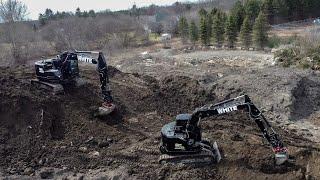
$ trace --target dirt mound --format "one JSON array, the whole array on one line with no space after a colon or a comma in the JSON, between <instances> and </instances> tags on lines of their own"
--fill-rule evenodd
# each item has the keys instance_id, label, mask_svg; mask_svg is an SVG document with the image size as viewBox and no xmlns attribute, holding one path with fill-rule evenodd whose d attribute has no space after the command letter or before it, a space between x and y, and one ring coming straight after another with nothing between
<instances>
[{"instance_id":1,"label":"dirt mound","mask_svg":"<svg viewBox=\"0 0 320 180\"><path fill-rule=\"evenodd\" d=\"M213 102L215 99L215 95L210 92L200 85L198 81L185 76L169 76L160 80L158 90L154 91L156 92L154 96L155 100L158 104L159 109L170 114L171 116L176 115L180 113L184 113L192 111L196 108L209 102Z\"/></svg>"},{"instance_id":2,"label":"dirt mound","mask_svg":"<svg viewBox=\"0 0 320 180\"><path fill-rule=\"evenodd\" d=\"M119 70L116 68L112 66L108 66L108 72L109 78L111 78L118 74L125 74L123 73Z\"/></svg>"},{"instance_id":3,"label":"dirt mound","mask_svg":"<svg viewBox=\"0 0 320 180\"><path fill-rule=\"evenodd\" d=\"M298 82L297 87L293 90L292 95L293 93L293 100L291 109L291 119L294 120L299 120L308 118L311 115L316 111L320 111L320 83L309 78L305 77L306 78L303 78Z\"/></svg>"}]
</instances>

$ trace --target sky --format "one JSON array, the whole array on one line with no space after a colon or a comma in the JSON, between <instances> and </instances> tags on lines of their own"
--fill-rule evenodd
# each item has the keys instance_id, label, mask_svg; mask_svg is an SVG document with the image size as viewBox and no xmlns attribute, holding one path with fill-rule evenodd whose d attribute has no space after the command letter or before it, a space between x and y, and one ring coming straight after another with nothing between
<instances>
[{"instance_id":1,"label":"sky","mask_svg":"<svg viewBox=\"0 0 320 180\"><path fill-rule=\"evenodd\" d=\"M92 9L98 11L109 9L113 11L117 10L121 10L131 8L135 3L139 7L147 6L152 4L161 5L170 5L178 1L183 2L187 0L20 0L22 2L28 7L28 19L38 19L39 14L44 12L46 8L51 8L54 12L59 11L70 11L74 12L78 6L82 11L86 10L87 11ZM190 2L196 0L188 0Z\"/></svg>"}]
</instances>

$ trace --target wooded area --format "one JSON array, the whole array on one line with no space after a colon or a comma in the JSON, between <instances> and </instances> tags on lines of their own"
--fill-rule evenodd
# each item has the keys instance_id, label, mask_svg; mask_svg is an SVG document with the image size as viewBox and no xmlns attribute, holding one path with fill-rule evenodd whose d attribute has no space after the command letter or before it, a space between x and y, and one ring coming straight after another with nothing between
<instances>
[{"instance_id":1,"label":"wooded area","mask_svg":"<svg viewBox=\"0 0 320 180\"><path fill-rule=\"evenodd\" d=\"M95 12L94 10L84 11L78 8L71 12L55 12L49 8L39 15L39 17L37 21L26 20L27 11L27 7L18 1L14 0L9 0L1 4L1 19L3 23L0 27L0 43L2 51L0 59L25 59L36 58L43 55L53 54L64 49L102 49L107 48L109 53L115 49L132 47L150 44L149 38L150 32L158 34L165 33L170 33L174 36L181 36L184 42L190 42L195 45L198 42L204 45L215 45L219 47L224 45L232 48L239 43L244 47L248 48L254 46L261 48L267 44L267 37L268 24L274 24L314 17L319 16L320 2L316 0L244 0L240 1L230 0L206 0L193 3L185 2L177 2L168 6L162 6L152 5L145 7L140 7L133 5L130 9L113 12L107 9L103 11ZM8 14L14 14L14 20L8 20ZM19 4L12 9L8 8L10 4ZM259 24L255 23L260 13Z\"/></svg>"}]
</instances>

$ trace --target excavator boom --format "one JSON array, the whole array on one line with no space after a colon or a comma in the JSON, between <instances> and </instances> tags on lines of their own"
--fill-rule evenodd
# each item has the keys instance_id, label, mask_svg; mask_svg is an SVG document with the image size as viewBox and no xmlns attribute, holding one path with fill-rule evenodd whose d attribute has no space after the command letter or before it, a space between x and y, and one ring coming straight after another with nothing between
<instances>
[{"instance_id":1,"label":"excavator boom","mask_svg":"<svg viewBox=\"0 0 320 180\"><path fill-rule=\"evenodd\" d=\"M200 108L195 110L192 115L190 122L191 125L198 125L200 119L211 116L225 114L233 111L242 110L248 112L250 119L254 120L262 133L263 137L268 141L272 148L275 154L277 164L281 164L288 159L287 153L287 149L284 145L279 136L274 130L270 124L262 113L252 102L248 95L243 95L238 97L221 102L217 104L209 105Z\"/></svg>"}]
</instances>

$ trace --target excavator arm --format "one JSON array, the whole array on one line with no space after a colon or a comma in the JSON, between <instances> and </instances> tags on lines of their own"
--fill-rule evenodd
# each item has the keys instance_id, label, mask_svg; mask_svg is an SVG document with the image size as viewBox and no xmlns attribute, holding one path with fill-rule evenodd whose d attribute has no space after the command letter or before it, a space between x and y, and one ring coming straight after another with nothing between
<instances>
[{"instance_id":1,"label":"excavator arm","mask_svg":"<svg viewBox=\"0 0 320 180\"><path fill-rule=\"evenodd\" d=\"M97 60L93 59L92 59L91 63L93 64L97 64L97 70L99 73L100 81L100 85L101 91L103 95L104 102L109 103L113 103L113 99L111 95L111 92L109 84L108 69L107 65L106 60L102 52L94 51L74 51L78 54L98 54L98 56Z\"/></svg>"},{"instance_id":2,"label":"excavator arm","mask_svg":"<svg viewBox=\"0 0 320 180\"><path fill-rule=\"evenodd\" d=\"M94 51L75 51L76 54L93 54L98 55L97 61L96 59L92 59L91 62L93 64L97 64L97 70L99 74L100 82L100 86L103 97L103 100L104 102L100 108L99 106L99 114L102 115L107 115L111 113L115 108L115 106L113 103L113 99L111 94L111 90L109 84L109 80L107 63L104 55L102 52Z\"/></svg>"},{"instance_id":3,"label":"excavator arm","mask_svg":"<svg viewBox=\"0 0 320 180\"><path fill-rule=\"evenodd\" d=\"M250 119L254 120L262 133L263 137L268 141L272 148L275 154L276 162L277 164L281 164L288 160L288 154L287 149L284 145L279 136L274 130L266 119L262 113L252 102L250 98L246 94L238 97L221 102L217 104L207 105L197 109L193 112L189 121L187 125L187 130L191 127L199 127L201 119L208 117L217 115L224 114L234 111L241 110L248 112Z\"/></svg>"}]
</instances>

